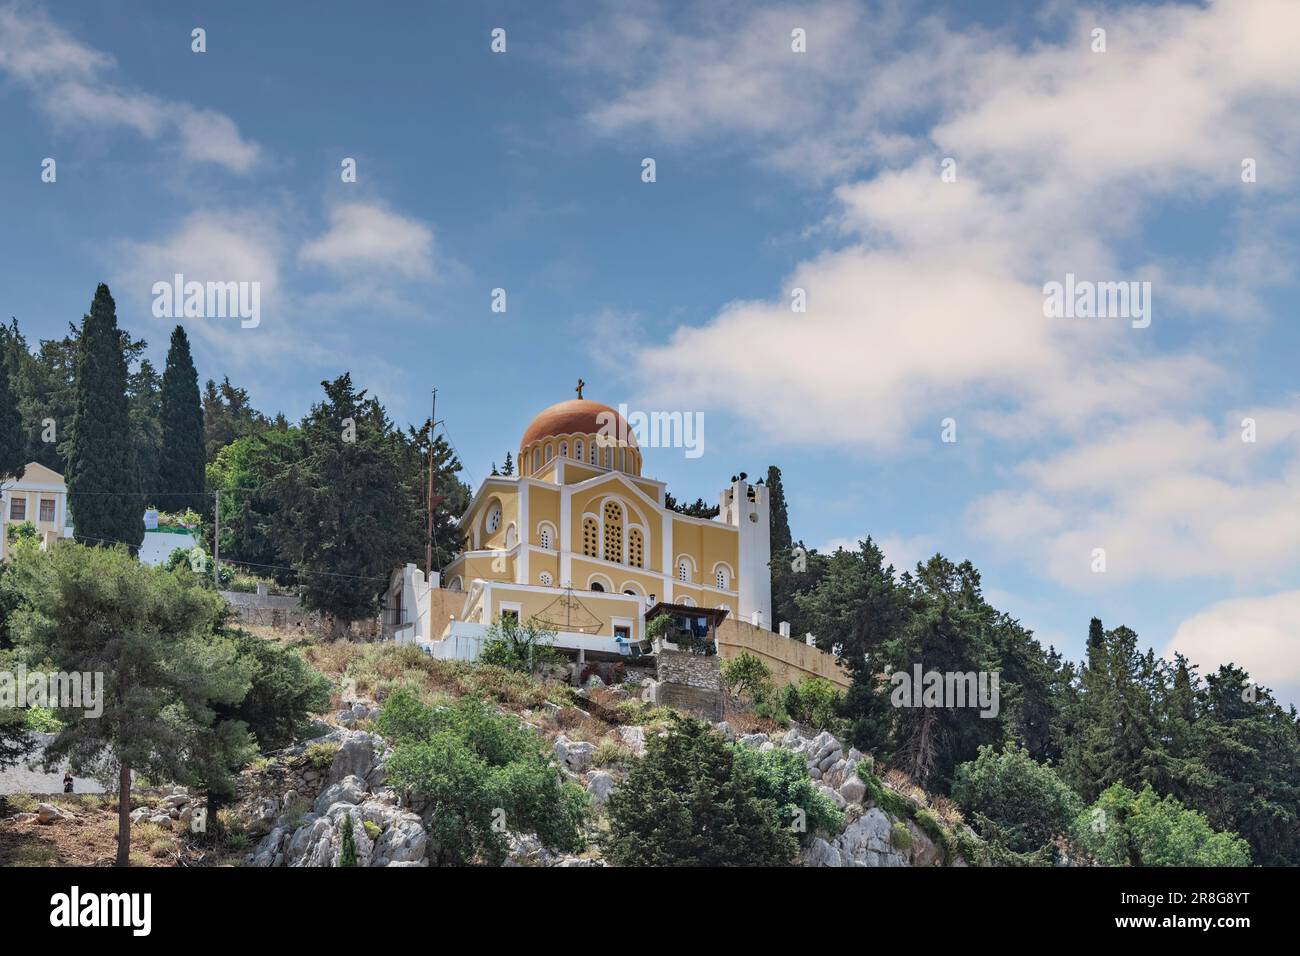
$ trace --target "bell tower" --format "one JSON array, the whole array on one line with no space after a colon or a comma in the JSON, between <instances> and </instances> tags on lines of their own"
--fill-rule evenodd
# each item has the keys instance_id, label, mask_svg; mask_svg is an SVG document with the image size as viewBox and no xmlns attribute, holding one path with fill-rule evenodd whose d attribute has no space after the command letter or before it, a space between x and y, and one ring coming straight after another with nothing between
<instances>
[{"instance_id":1,"label":"bell tower","mask_svg":"<svg viewBox=\"0 0 1300 956\"><path fill-rule=\"evenodd\" d=\"M739 606L736 617L752 624L758 611L758 626L771 631L772 620L770 556L770 524L768 488L761 484L751 484L743 473L721 492L719 517L721 521L738 529L738 588Z\"/></svg>"}]
</instances>

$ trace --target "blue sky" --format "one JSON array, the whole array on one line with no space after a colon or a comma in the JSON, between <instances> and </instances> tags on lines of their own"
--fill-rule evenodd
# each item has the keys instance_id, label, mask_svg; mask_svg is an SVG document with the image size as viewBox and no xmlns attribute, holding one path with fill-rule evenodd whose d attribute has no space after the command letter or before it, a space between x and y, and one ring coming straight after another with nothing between
<instances>
[{"instance_id":1,"label":"blue sky","mask_svg":"<svg viewBox=\"0 0 1300 956\"><path fill-rule=\"evenodd\" d=\"M110 282L123 325L147 339L161 364L171 321L151 315L151 285L181 270L189 279L261 282L261 325L247 330L231 319L188 320L201 377L231 376L265 410L301 416L325 379L348 369L403 422L424 417L431 385L473 483L515 446L532 413L588 381L588 398L705 415L705 454L651 450L646 467L682 497L712 499L732 473L782 466L795 534L816 547L874 534L901 565L938 551L977 563L991 598L1075 658L1093 614L1209 666L1233 658L1290 700L1300 700L1300 410L1295 368L1296 154L1300 67L1286 40L1300 32L1300 9L1285 0L1125 5L823 2L800 4L423 4L384 14L350 4L0 5L0 306L36 341L81 318L98 281ZM1098 281L1151 281L1152 325L1139 330L1122 318L1045 319L1041 285L1070 273ZM343 158L357 159L358 182L340 181ZM506 53L490 52L490 30L506 29ZM792 288L806 289L808 312L791 312ZM191 52L192 28L206 29L207 53ZM41 182L43 158L57 160L57 182ZM957 442L941 442L941 420L957 421ZM496 287L507 290L507 312L489 310ZM643 158L656 160L657 182L641 182ZM1091 570L1095 547L1106 548L1107 572ZM943 159L956 160L956 182L940 180ZM1245 417L1256 421L1257 441L1240 440ZM806 34L806 53L790 49L794 28ZM1255 182L1241 181L1244 158L1255 160Z\"/></svg>"}]
</instances>

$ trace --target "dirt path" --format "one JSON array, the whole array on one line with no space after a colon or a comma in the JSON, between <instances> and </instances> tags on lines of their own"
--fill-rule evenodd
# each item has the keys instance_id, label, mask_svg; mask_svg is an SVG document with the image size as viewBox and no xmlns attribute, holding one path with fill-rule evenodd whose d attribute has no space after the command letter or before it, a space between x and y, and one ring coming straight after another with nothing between
<instances>
[{"instance_id":1,"label":"dirt path","mask_svg":"<svg viewBox=\"0 0 1300 956\"><path fill-rule=\"evenodd\" d=\"M28 757L14 765L0 770L0 794L63 794L63 777L67 769L66 763L60 765L55 772L46 774L40 769L39 760L44 749L53 738L51 734L34 734L38 745ZM91 778L75 778L73 792L98 794L105 792L100 784Z\"/></svg>"}]
</instances>

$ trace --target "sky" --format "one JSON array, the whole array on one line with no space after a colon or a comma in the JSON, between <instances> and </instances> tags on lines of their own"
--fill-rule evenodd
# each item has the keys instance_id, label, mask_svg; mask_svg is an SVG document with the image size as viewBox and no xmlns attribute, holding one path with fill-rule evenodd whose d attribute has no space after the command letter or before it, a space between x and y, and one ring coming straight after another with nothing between
<instances>
[{"instance_id":1,"label":"sky","mask_svg":"<svg viewBox=\"0 0 1300 956\"><path fill-rule=\"evenodd\" d=\"M1161 654L1185 653L1205 671L1234 660L1287 701L1300 701L1300 325L1296 323L1300 75L1300 5L1291 0L1093 5L1060 2L562 3L0 3L0 316L16 316L29 341L58 337L88 309L97 282L111 285L120 319L161 367L174 318L157 314L155 282L257 282L259 318L184 318L202 379L230 376L262 410L298 418L321 396L320 382L347 371L403 424L423 420L436 385L439 414L474 486L514 448L532 415L586 383L585 396L616 406L701 416L703 449L649 448L644 466L679 498L715 500L732 474L781 466L795 537L824 550L872 535L900 569L937 552L976 563L990 601L1078 660L1091 616L1132 627ZM1047 315L1044 287L1067 278L1150 289L1147 317Z\"/></svg>"}]
</instances>

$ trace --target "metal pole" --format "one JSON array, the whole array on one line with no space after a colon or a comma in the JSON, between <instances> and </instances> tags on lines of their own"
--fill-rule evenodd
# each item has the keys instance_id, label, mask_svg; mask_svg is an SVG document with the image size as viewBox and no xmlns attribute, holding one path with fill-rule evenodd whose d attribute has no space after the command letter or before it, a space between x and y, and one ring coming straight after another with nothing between
<instances>
[{"instance_id":1,"label":"metal pole","mask_svg":"<svg viewBox=\"0 0 1300 956\"><path fill-rule=\"evenodd\" d=\"M427 510L428 514L426 548L426 582L431 580L432 564L434 508L433 499L434 480L433 475L434 451L434 433L436 425L436 387L432 390L431 411L429 431Z\"/></svg>"}]
</instances>

